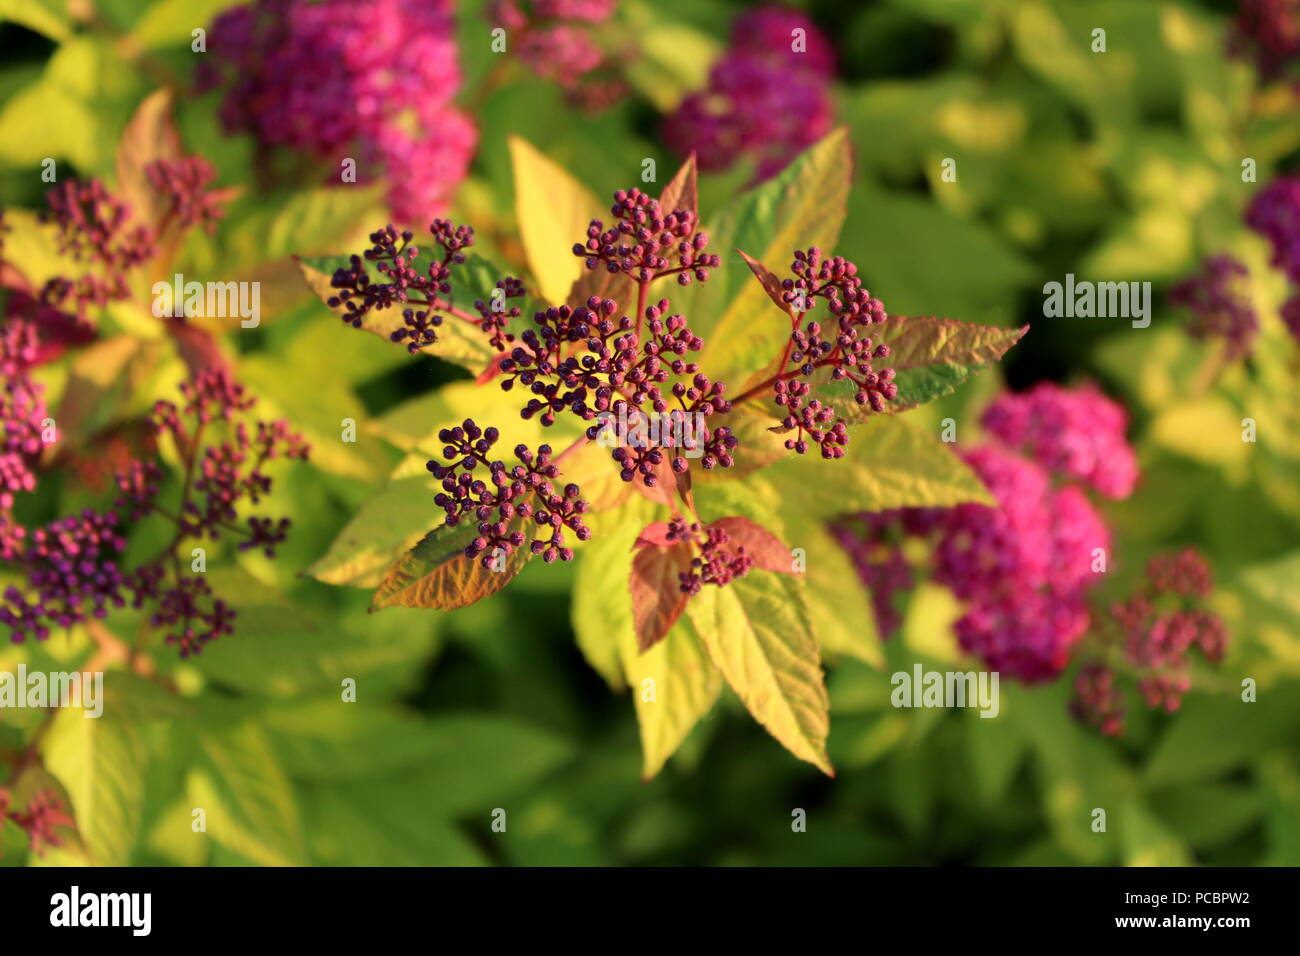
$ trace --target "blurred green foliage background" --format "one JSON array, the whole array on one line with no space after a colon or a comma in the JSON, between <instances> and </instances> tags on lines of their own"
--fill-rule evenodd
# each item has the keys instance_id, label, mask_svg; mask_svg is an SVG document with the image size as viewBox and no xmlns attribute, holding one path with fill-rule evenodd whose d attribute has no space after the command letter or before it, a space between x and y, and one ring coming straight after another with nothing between
<instances>
[{"instance_id":1,"label":"blurred green foliage background","mask_svg":"<svg viewBox=\"0 0 1300 956\"><path fill-rule=\"evenodd\" d=\"M1222 671L1203 675L1176 716L1131 709L1127 737L1103 741L1067 716L1068 675L1038 690L1003 682L1003 718L889 707L890 672L959 661L945 592L919 588L883 671L845 660L830 668L832 781L783 752L728 694L656 779L642 783L634 712L627 691L614 695L578 652L569 619L573 569L534 563L499 597L453 614L397 609L366 615L367 592L327 586L302 575L403 457L383 436L411 401L466 373L343 328L303 286L288 256L346 252L357 227L378 223L374 192L313 187L244 193L215 237L196 237L187 251L188 270L263 280L264 327L228 340L261 410L289 417L316 445L314 465L281 473L273 504L296 529L275 563L245 557L229 582L242 596L240 631L189 663L163 662L194 695L177 704L116 679L138 707L95 722L56 721L47 763L72 794L98 795L81 831L95 860L114 863L543 864L1300 864L1300 507L1295 348L1276 317L1285 286L1240 215L1257 185L1241 181L1241 159L1256 160L1260 185L1300 157L1296 101L1257 87L1248 66L1224 56L1227 4L1182 0L831 0L804 4L838 52L837 119L849 128L858 168L840 248L892 312L1033 328L1002 365L914 415L970 423L1000 386L1092 378L1129 407L1145 480L1132 500L1107 507L1117 546L1106 593L1124 594L1153 550L1194 543L1212 559L1234 644ZM55 0L0 1L0 50L0 183L5 207L40 208L39 161L58 156L67 175L111 177L118 136L141 99L166 79L190 74L189 30L228 5L220 0L100 0L96 26L75 26ZM481 143L452 217L474 224L489 258L519 261L507 136L523 136L601 195L637 182L644 157L677 168L657 138L664 97L700 85L741 4L722 0L626 2L647 54L635 95L597 116L570 109L555 86L521 76L489 92L474 111ZM1227 249L1251 266L1263 328L1253 361L1216 372L1209 348L1188 339L1162 292L1209 254ZM1042 284L1069 274L1154 282L1158 310L1145 331L1109 319L1042 319ZM251 144L220 134L216 96L181 98L176 114L187 148L215 162L223 185L251 182ZM141 413L184 376L178 358L163 356L133 391L105 387L104 421ZM470 91L493 65L479 3L460 4L460 51ZM74 665L88 653L84 634L0 651L0 665ZM25 506L27 520L48 520L107 493L57 479ZM749 180L746 166L701 179L701 211L706 224ZM18 746L30 730L21 711L4 714L0 745ZM29 859L19 831L0 832L3 865ZM356 446L338 443L336 423L347 416L369 423ZM337 673L358 678L358 703L338 708ZM1237 684L1246 675L1259 681L1259 702L1241 705ZM190 806L209 807L207 837L190 832ZM55 395L72 372L65 362L43 372ZM1239 441L1241 417L1259 421L1259 445ZM158 330L113 316L148 346ZM1107 808L1109 832L1090 832L1091 808ZM1107 53L1088 51L1090 30L1107 29ZM939 182L940 161L957 159L958 182ZM507 833L489 831L496 807L510 814ZM807 833L791 833L793 809L808 810ZM38 863L77 862L76 851L54 851Z\"/></svg>"}]
</instances>

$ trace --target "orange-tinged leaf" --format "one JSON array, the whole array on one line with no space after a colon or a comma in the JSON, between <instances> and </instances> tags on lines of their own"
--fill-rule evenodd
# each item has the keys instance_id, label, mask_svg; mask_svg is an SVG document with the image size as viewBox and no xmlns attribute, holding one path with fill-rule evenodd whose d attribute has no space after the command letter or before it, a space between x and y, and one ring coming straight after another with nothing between
<instances>
[{"instance_id":1,"label":"orange-tinged leaf","mask_svg":"<svg viewBox=\"0 0 1300 956\"><path fill-rule=\"evenodd\" d=\"M898 394L885 408L892 412L903 411L951 393L972 375L999 360L1025 333L1029 327L1007 328L969 323L944 318L891 316L884 322L871 327L866 333L875 343L889 345L890 355L876 362L878 368L889 367L895 369ZM854 397L857 387L850 381L828 381L817 388L850 423L872 416L870 407L857 405Z\"/></svg>"},{"instance_id":2,"label":"orange-tinged leaf","mask_svg":"<svg viewBox=\"0 0 1300 956\"><path fill-rule=\"evenodd\" d=\"M661 211L666 214L680 210L686 210L698 215L698 193L696 157L693 152L672 179L666 184L659 197Z\"/></svg>"},{"instance_id":3,"label":"orange-tinged leaf","mask_svg":"<svg viewBox=\"0 0 1300 956\"><path fill-rule=\"evenodd\" d=\"M727 516L712 522L710 526L722 529L730 536L729 546L742 546L749 557L754 559L754 568L779 573L793 573L793 568L791 552L778 538L767 529L743 516Z\"/></svg>"},{"instance_id":4,"label":"orange-tinged leaf","mask_svg":"<svg viewBox=\"0 0 1300 956\"><path fill-rule=\"evenodd\" d=\"M520 572L531 556L527 546L515 549L505 559L501 571L484 568L479 558L469 559L463 551L479 533L471 522L451 527L444 524L430 532L412 549L389 569L373 597L371 611L397 606L449 610L470 605L501 590Z\"/></svg>"},{"instance_id":5,"label":"orange-tinged leaf","mask_svg":"<svg viewBox=\"0 0 1300 956\"><path fill-rule=\"evenodd\" d=\"M176 160L182 158L182 143L172 115L172 95L170 89L162 88L149 95L140 105L125 129L119 144L116 159L116 169L120 194L129 206L133 218L156 232L169 208L169 200L151 186L146 173L147 165L158 160Z\"/></svg>"}]
</instances>

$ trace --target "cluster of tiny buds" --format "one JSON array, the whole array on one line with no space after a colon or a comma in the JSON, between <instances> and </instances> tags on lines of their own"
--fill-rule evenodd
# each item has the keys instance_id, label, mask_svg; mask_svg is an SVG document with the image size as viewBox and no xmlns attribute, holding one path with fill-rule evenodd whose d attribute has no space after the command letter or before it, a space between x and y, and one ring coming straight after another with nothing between
<instances>
[{"instance_id":1,"label":"cluster of tiny buds","mask_svg":"<svg viewBox=\"0 0 1300 956\"><path fill-rule=\"evenodd\" d=\"M703 252L708 244L708 235L698 231L698 217L691 209L662 213L659 202L637 188L615 191L611 213L616 221L607 231L600 219L593 219L588 227L586 242L573 245L573 255L583 258L587 269L593 270L602 264L609 273L622 273L638 283L645 283L675 273L680 286L690 285L692 278L701 282L708 280L709 269L719 267L719 256ZM675 256L676 266L669 260Z\"/></svg>"},{"instance_id":2,"label":"cluster of tiny buds","mask_svg":"<svg viewBox=\"0 0 1300 956\"><path fill-rule=\"evenodd\" d=\"M744 576L754 566L754 560L743 546L729 547L730 535L719 526L703 526L697 522L688 523L683 517L677 516L670 520L666 536L667 541L675 543L680 542L689 544L697 551L692 558L690 570L678 574L681 592L694 596L706 583L724 587L733 580Z\"/></svg>"},{"instance_id":3,"label":"cluster of tiny buds","mask_svg":"<svg viewBox=\"0 0 1300 956\"><path fill-rule=\"evenodd\" d=\"M813 384L810 380L819 369L828 369L832 381L853 383L856 403L880 413L899 392L893 368L874 369L873 363L890 355L888 346L861 335L862 328L881 323L888 317L881 302L863 288L855 265L842 257L824 258L818 247L795 251L791 269L795 277L783 280L781 298L791 311L793 326L786 357L774 386L774 401L787 411L780 429L797 433L785 441L786 448L802 455L815 443L826 460L844 457L848 436L846 423L837 417L832 407L811 396ZM816 319L801 323L820 297L837 323L829 332Z\"/></svg>"},{"instance_id":4,"label":"cluster of tiny buds","mask_svg":"<svg viewBox=\"0 0 1300 956\"><path fill-rule=\"evenodd\" d=\"M1189 650L1197 647L1208 661L1218 664L1227 650L1228 633L1222 618L1213 612L1197 606L1197 602L1209 596L1213 589L1213 573L1208 563L1195 549L1185 548L1176 553L1156 556L1148 562L1146 587L1112 606L1111 613L1124 638L1124 657L1138 671L1138 688L1149 707L1175 711L1180 707L1182 696L1191 688L1191 679L1187 671Z\"/></svg>"},{"instance_id":5,"label":"cluster of tiny buds","mask_svg":"<svg viewBox=\"0 0 1300 956\"><path fill-rule=\"evenodd\" d=\"M220 197L207 191L207 187L216 178L216 170L208 160L197 155L175 160L160 159L145 166L146 175L153 188L170 199L172 206L171 213L183 228L201 226L209 233L214 232L218 222L224 213Z\"/></svg>"},{"instance_id":6,"label":"cluster of tiny buds","mask_svg":"<svg viewBox=\"0 0 1300 956\"><path fill-rule=\"evenodd\" d=\"M573 559L573 550L565 545L567 530L579 541L589 540L591 532L581 517L590 510L577 485L570 483L557 490L558 468L553 463L550 445L540 445L535 453L522 443L513 450L519 464L510 466L489 456L500 435L496 427L481 428L470 418L459 426L440 430L438 439L446 444L441 453L448 465L429 460L426 468L441 482L442 490L434 500L446 513L446 524L453 528L466 519L476 522L477 536L465 547L465 555L490 570L527 542L525 527L530 518L542 534L549 528L549 538L536 537L529 546L531 552L548 563ZM483 478L475 475L480 468L487 473Z\"/></svg>"},{"instance_id":7,"label":"cluster of tiny buds","mask_svg":"<svg viewBox=\"0 0 1300 956\"><path fill-rule=\"evenodd\" d=\"M1118 737L1123 735L1125 710L1122 694L1116 683L1116 675L1112 669L1100 663L1090 663L1082 667L1074 682L1074 695L1070 703L1070 711L1075 718L1109 737Z\"/></svg>"},{"instance_id":8,"label":"cluster of tiny buds","mask_svg":"<svg viewBox=\"0 0 1300 956\"><path fill-rule=\"evenodd\" d=\"M408 349L413 353L437 340L434 330L443 320L434 311L437 297L451 295L450 266L464 264L466 258L461 250L473 244L474 238L472 227L455 225L448 220L435 219L430 227L431 235L444 251L442 259L431 261L423 273L414 266L420 250L412 244L414 233L408 230L399 232L391 223L368 236L373 246L364 252L364 261L372 262L386 281L372 281L366 271L362 256L352 255L349 267L336 270L330 285L340 292L326 301L331 308L344 307L343 322L359 329L367 313L410 302L416 306L403 311L405 327L392 333L393 342L408 340Z\"/></svg>"},{"instance_id":9,"label":"cluster of tiny buds","mask_svg":"<svg viewBox=\"0 0 1300 956\"><path fill-rule=\"evenodd\" d=\"M495 289L500 290L501 306L476 299L474 306L480 317L480 329L489 335L489 344L499 352L505 352L508 344L514 342L516 336L505 331L509 320L518 317L521 313L519 306L513 306L508 309L504 308L504 300L522 297L526 294L522 280L516 277L507 277L495 283Z\"/></svg>"},{"instance_id":10,"label":"cluster of tiny buds","mask_svg":"<svg viewBox=\"0 0 1300 956\"><path fill-rule=\"evenodd\" d=\"M46 847L57 847L63 845L56 829L75 827L75 822L60 797L51 789L42 789L32 794L22 810L11 808L11 798L8 790L0 787L0 830L8 820L27 833L31 851L43 856Z\"/></svg>"}]
</instances>

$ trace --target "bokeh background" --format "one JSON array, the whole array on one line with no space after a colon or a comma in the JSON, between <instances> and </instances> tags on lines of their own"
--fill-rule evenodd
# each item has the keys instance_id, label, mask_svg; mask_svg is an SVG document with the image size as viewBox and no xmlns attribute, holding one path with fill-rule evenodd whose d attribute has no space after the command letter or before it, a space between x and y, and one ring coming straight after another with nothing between
<instances>
[{"instance_id":1,"label":"bokeh background","mask_svg":"<svg viewBox=\"0 0 1300 956\"><path fill-rule=\"evenodd\" d=\"M186 720L150 715L148 754L120 764L113 779L121 804L91 840L102 862L196 865L253 863L770 864L1300 864L1300 457L1296 419L1297 344L1279 317L1289 282L1242 216L1259 190L1300 163L1300 118L1293 74L1262 72L1249 44L1230 54L1237 3L1187 0L886 0L795 4L811 25L819 75L757 98L761 76L721 74L738 89L691 101L735 44L731 27L752 5L721 0L626 2L600 22L573 21L594 48L565 35L495 53L483 3L455 3L451 22L383 19L392 29L430 30L442 73L438 110L381 142L365 127L361 183L333 186L332 91L273 106L248 94L231 107L228 75L200 93L203 57L220 59L213 19L233 5L219 0L0 1L0 188L5 208L41 208L40 161L56 157L62 175L113 177L118 138L141 100L163 84L176 88L176 118L187 149L215 163L219 185L244 187L216 235L196 235L184 255L192 272L263 281L263 325L221 343L264 404L305 430L317 449L313 466L285 473L274 500L296 529L275 563L249 559L228 573L245 598L240 634L173 668L183 687L204 688L201 734ZM1115 538L1113 594L1133 588L1150 553L1193 544L1211 560L1218 583L1213 602L1233 632L1225 666L1201 675L1175 715L1131 705L1126 735L1110 741L1069 718L1069 676L1033 690L1003 682L1003 716L890 708L888 674L919 660L934 668L961 661L951 630L952 600L933 587L915 591L882 671L847 659L830 668L832 780L783 752L728 693L656 779L643 783L634 708L582 659L569 617L573 570L534 562L501 596L455 613L394 609L367 616L367 594L303 576L402 457L393 442L409 403L468 372L343 328L302 284L289 256L347 252L397 204L474 224L489 258L521 265L507 137L523 137L602 196L637 182L648 158L666 181L687 143L719 159L700 185L703 220L814 138L820 122L849 128L856 176L840 245L890 311L1032 329L1002 364L914 416L970 422L1001 389L1092 380L1126 406L1143 476L1137 494L1104 510ZM1221 251L1245 262L1260 329L1251 357L1234 361L1187 333L1188 314L1167 304L1169 287ZM1066 276L1153 283L1152 326L1134 330L1121 320L1042 317L1042 285ZM22 511L33 522L106 498L104 476L83 465L98 449L63 459ZM102 425L141 413L182 368L176 356L104 396ZM192 839L188 807L207 785L238 823L221 838ZM41 647L0 649L0 661L74 662L84 650L75 634ZM706 113L724 96L755 97L726 129L681 115L684 101ZM67 847L37 858L7 825L0 864L79 862ZM291 114L296 142L266 149L258 109ZM19 747L32 727L12 711L0 716L0 746ZM341 669L360 680L360 702L345 713L334 703ZM337 421L370 421L355 446L338 443ZM1124 822L1099 835L1087 826L1095 806ZM66 360L41 370L55 395L69 373ZM144 339L158 334L116 315L104 320ZM1277 3L1282 25L1300 33L1295 4ZM509 809L507 833L487 830L493 808ZM1242 417L1260 422L1256 445L1240 440ZM1258 681L1258 702L1240 702L1241 677ZM209 28L207 54L192 52L192 29ZM791 833L792 809L808 811L807 833ZM1091 50L1095 28L1106 30L1106 52ZM947 158L956 159L956 182L941 178Z\"/></svg>"}]
</instances>

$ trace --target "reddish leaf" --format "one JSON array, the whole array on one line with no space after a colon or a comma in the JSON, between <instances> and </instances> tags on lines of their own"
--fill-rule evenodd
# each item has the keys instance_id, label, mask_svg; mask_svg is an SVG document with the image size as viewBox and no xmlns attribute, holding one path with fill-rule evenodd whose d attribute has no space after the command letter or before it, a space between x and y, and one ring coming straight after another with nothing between
<instances>
[{"instance_id":1,"label":"reddish leaf","mask_svg":"<svg viewBox=\"0 0 1300 956\"><path fill-rule=\"evenodd\" d=\"M781 310L793 318L792 305L784 300L784 290L779 278L758 260L750 256L742 250L736 249L759 282L771 301Z\"/></svg>"},{"instance_id":2,"label":"reddish leaf","mask_svg":"<svg viewBox=\"0 0 1300 956\"><path fill-rule=\"evenodd\" d=\"M639 548L650 546L669 547L676 543L668 538L668 532L669 526L668 522L654 522L643 529L634 543L634 547Z\"/></svg>"},{"instance_id":3,"label":"reddish leaf","mask_svg":"<svg viewBox=\"0 0 1300 956\"><path fill-rule=\"evenodd\" d=\"M118 147L116 165L120 193L131 208L131 214L138 221L156 231L167 209L168 200L151 186L145 170L149 164L160 159L177 160L183 155L180 137L172 116L172 93L165 87L149 95L138 108L124 131Z\"/></svg>"},{"instance_id":4,"label":"reddish leaf","mask_svg":"<svg viewBox=\"0 0 1300 956\"><path fill-rule=\"evenodd\" d=\"M791 550L767 529L742 516L728 516L715 521L710 525L724 530L730 537L732 544L743 546L746 552L754 561L755 568L780 573L793 573Z\"/></svg>"},{"instance_id":5,"label":"reddish leaf","mask_svg":"<svg viewBox=\"0 0 1300 956\"><path fill-rule=\"evenodd\" d=\"M665 214L684 209L698 215L697 167L695 154L693 152L673 178L664 188L659 197L661 211Z\"/></svg>"},{"instance_id":6,"label":"reddish leaf","mask_svg":"<svg viewBox=\"0 0 1300 956\"><path fill-rule=\"evenodd\" d=\"M638 647L643 652L665 637L686 606L689 595L681 591L679 575L689 570L692 554L691 546L683 541L664 547L649 545L644 547L634 556L629 584ZM643 535L657 526L652 524Z\"/></svg>"}]
</instances>

